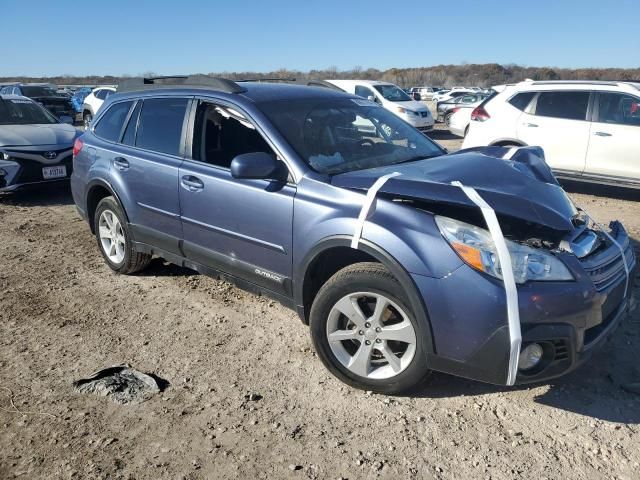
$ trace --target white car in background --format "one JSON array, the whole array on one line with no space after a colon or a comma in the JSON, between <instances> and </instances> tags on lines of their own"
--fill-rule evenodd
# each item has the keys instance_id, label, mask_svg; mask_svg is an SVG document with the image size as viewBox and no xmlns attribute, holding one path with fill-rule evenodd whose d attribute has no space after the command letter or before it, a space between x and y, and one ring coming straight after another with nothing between
<instances>
[{"instance_id":1,"label":"white car in background","mask_svg":"<svg viewBox=\"0 0 640 480\"><path fill-rule=\"evenodd\" d=\"M468 131L471 120L471 114L474 108L457 108L448 118L448 128L451 134L455 135L459 137L465 137Z\"/></svg>"},{"instance_id":2,"label":"white car in background","mask_svg":"<svg viewBox=\"0 0 640 480\"><path fill-rule=\"evenodd\" d=\"M498 92L472 111L470 128L462 148L491 145L512 146L539 146L543 148L547 162L557 176L561 178L622 186L640 187L640 83L607 81L534 81L529 80L513 85L505 85L493 88Z\"/></svg>"},{"instance_id":3,"label":"white car in background","mask_svg":"<svg viewBox=\"0 0 640 480\"><path fill-rule=\"evenodd\" d=\"M102 87L97 87L84 99L82 109L82 116L85 129L88 128L93 118L108 96L116 92L116 86L100 86Z\"/></svg>"},{"instance_id":4,"label":"white car in background","mask_svg":"<svg viewBox=\"0 0 640 480\"><path fill-rule=\"evenodd\" d=\"M459 89L442 92L438 92L437 94L433 96L433 100L437 102L437 103L447 101L451 99L464 95L477 93L473 91L468 89L463 89L459 88Z\"/></svg>"},{"instance_id":5,"label":"white car in background","mask_svg":"<svg viewBox=\"0 0 640 480\"><path fill-rule=\"evenodd\" d=\"M419 101L412 100L409 95L397 86L391 83L379 81L361 80L325 80L344 91L367 99L378 104L396 115L417 129L423 132L432 130L435 122L431 112L425 104Z\"/></svg>"}]
</instances>

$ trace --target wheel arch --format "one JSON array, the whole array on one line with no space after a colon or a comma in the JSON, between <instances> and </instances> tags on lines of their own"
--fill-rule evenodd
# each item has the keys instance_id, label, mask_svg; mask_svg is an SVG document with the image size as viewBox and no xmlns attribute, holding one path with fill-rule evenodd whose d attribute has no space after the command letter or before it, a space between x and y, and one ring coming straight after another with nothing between
<instances>
[{"instance_id":1,"label":"wheel arch","mask_svg":"<svg viewBox=\"0 0 640 480\"><path fill-rule=\"evenodd\" d=\"M431 324L426 306L411 276L395 258L380 246L361 238L357 250L351 247L351 236L344 235L326 238L316 244L304 258L294 278L294 299L297 311L304 324L308 324L311 305L320 287L337 271L351 264L366 261L373 261L383 264L399 282L406 293L414 313L425 321L429 337L427 342L429 354L435 352ZM326 259L330 259L329 268L321 272L320 276L314 279L315 269Z\"/></svg>"},{"instance_id":2,"label":"wheel arch","mask_svg":"<svg viewBox=\"0 0 640 480\"><path fill-rule=\"evenodd\" d=\"M489 144L491 145L488 146L509 146L513 145L523 147L523 146L527 146L527 144L519 140L510 138L504 138L495 141Z\"/></svg>"},{"instance_id":3,"label":"wheel arch","mask_svg":"<svg viewBox=\"0 0 640 480\"><path fill-rule=\"evenodd\" d=\"M95 212L98 204L102 199L112 195L121 207L128 223L129 219L127 213L118 195L113 188L107 181L100 179L94 179L87 185L86 196L86 213L91 232L95 234L94 221Z\"/></svg>"}]
</instances>

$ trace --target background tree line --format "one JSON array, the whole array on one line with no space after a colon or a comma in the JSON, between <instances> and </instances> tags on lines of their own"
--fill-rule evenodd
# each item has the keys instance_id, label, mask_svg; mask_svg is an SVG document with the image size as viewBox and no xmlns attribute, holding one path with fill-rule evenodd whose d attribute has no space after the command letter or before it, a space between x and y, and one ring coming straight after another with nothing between
<instances>
[{"instance_id":1,"label":"background tree line","mask_svg":"<svg viewBox=\"0 0 640 480\"><path fill-rule=\"evenodd\" d=\"M309 79L338 79L342 78L382 80L394 83L403 87L418 86L451 86L458 85L487 87L498 84L518 82L528 78L535 80L640 80L640 68L625 69L617 68L585 68L577 69L542 67L529 67L511 64L507 65L493 64L464 64L460 65L442 65L412 68L394 68L383 70L371 68L365 69L358 66L348 70L338 70L335 66L320 70L300 71L296 70L282 69L271 72L211 72L207 75L223 77L235 80L246 79L284 78ZM90 85L107 84L118 84L120 79L130 77L130 75L114 76L83 76L64 75L49 77L0 77L0 82L46 82L60 85L86 84ZM160 76L153 72L144 72L138 76Z\"/></svg>"}]
</instances>

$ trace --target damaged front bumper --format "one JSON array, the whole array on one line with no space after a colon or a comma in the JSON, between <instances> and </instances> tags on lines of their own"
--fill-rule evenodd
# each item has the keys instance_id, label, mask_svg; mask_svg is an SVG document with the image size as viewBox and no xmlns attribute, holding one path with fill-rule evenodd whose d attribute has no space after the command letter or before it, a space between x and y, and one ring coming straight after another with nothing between
<instances>
[{"instance_id":1,"label":"damaged front bumper","mask_svg":"<svg viewBox=\"0 0 640 480\"><path fill-rule=\"evenodd\" d=\"M543 349L542 359L536 367L525 371L519 370L516 379L517 384L543 381L566 374L584 362L609 336L624 317L633 303L633 282L637 267L632 244L623 227L614 221L612 235L623 248L630 273L628 286L621 253L617 246L610 244L593 254L581 259L567 252L558 254L575 276L575 282L529 282L517 287L523 349L532 343L538 343ZM412 275L429 308L428 315L432 326L435 352L428 359L432 369L494 384L506 384L509 361L509 333L505 311L506 305L504 286L501 281L478 272L464 265L445 277L438 279L417 275Z\"/></svg>"}]
</instances>

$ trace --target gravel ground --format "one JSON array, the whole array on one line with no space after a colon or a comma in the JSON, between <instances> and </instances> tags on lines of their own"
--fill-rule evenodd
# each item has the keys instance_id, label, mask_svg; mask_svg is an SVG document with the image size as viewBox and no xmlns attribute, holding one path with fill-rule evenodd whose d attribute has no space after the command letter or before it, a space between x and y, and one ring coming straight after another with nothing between
<instances>
[{"instance_id":1,"label":"gravel ground","mask_svg":"<svg viewBox=\"0 0 640 480\"><path fill-rule=\"evenodd\" d=\"M315 356L307 330L295 314L267 298L253 296L230 285L155 260L147 271L137 276L115 276L104 263L86 224L76 215L68 190L30 191L0 199L0 478L61 479L349 478L504 479L519 478L640 479L640 395L625 392L620 385L640 380L636 357L640 344L640 308L631 316L589 363L563 379L535 386L506 389L435 373L417 390L405 396L387 397L354 390L334 379ZM73 393L71 382L98 369L124 362L165 379L170 385L145 404L121 406L102 398ZM640 239L639 194L569 185L572 197L602 222L620 218L635 239ZM452 150L461 143L442 131L432 136Z\"/></svg>"}]
</instances>

